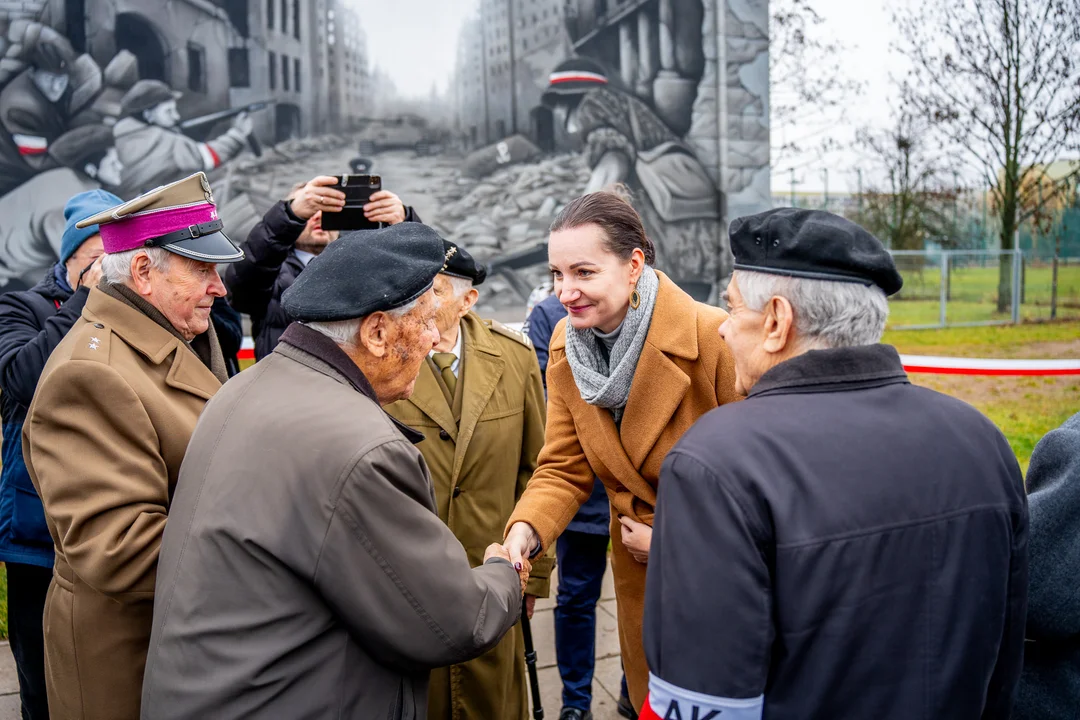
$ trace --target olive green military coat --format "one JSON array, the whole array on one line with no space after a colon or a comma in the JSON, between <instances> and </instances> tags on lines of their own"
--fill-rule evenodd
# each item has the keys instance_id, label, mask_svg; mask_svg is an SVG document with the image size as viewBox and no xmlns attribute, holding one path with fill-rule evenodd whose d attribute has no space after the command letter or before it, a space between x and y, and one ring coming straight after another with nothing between
<instances>
[{"instance_id":1,"label":"olive green military coat","mask_svg":"<svg viewBox=\"0 0 1080 720\"><path fill-rule=\"evenodd\" d=\"M392 416L426 435L418 447L427 462L434 483L438 513L466 549L472 567L480 566L487 545L502 542L505 524L536 467L538 454L544 442L545 401L539 365L533 348L525 336L470 312L461 322L462 349L455 395L452 399L430 360L422 367L412 397L385 407ZM527 717L527 699L523 641L519 625L488 653L472 661L433 671L429 691L429 720L484 718L515 720ZM527 593L546 598L554 559L547 556L534 561Z\"/></svg>"}]
</instances>

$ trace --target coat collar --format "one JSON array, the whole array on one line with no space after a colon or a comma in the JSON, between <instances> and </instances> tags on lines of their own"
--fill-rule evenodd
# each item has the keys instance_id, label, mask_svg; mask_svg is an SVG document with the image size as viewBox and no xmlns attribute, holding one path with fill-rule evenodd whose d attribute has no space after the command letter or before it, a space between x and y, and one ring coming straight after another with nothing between
<instances>
[{"instance_id":1,"label":"coat collar","mask_svg":"<svg viewBox=\"0 0 1080 720\"><path fill-rule=\"evenodd\" d=\"M611 413L605 409L585 403L577 393L571 370L565 356L548 368L549 382L575 388L575 398L570 402L576 420L596 439L589 443L614 477L636 496L651 506L655 504L656 489L640 475L640 469L691 387L691 379L678 365L674 359L693 361L699 357L697 303L663 273L658 271L660 283L648 334L637 365L629 397L620 426L616 427ZM561 323L551 341L551 350L565 350L565 324ZM665 392L656 392L662 386Z\"/></svg>"},{"instance_id":2,"label":"coat collar","mask_svg":"<svg viewBox=\"0 0 1080 720\"><path fill-rule=\"evenodd\" d=\"M154 365L159 365L172 355L173 361L165 381L167 385L191 393L208 401L220 388L221 383L192 350L173 334L137 309L109 295L96 287L91 290L83 311L84 318L90 322L105 325L126 344L138 352Z\"/></svg>"},{"instance_id":3,"label":"coat collar","mask_svg":"<svg viewBox=\"0 0 1080 720\"><path fill-rule=\"evenodd\" d=\"M877 344L873 345L809 351L779 364L766 372L748 394L750 398L771 394L823 392L853 390L890 384L910 382L896 349L889 345Z\"/></svg>"},{"instance_id":4,"label":"coat collar","mask_svg":"<svg viewBox=\"0 0 1080 720\"><path fill-rule=\"evenodd\" d=\"M366 377L357 365L330 339L318 332L294 321L282 334L280 342L300 350L327 364L351 385L357 391L381 407L375 391ZM387 414L387 416L404 436L413 444L419 443L424 439L423 435Z\"/></svg>"}]
</instances>

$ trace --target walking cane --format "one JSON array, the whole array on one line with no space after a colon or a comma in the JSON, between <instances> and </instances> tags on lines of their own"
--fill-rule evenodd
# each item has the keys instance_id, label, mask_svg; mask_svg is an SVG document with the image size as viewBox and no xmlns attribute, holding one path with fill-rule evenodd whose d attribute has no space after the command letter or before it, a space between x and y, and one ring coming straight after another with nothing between
<instances>
[{"instance_id":1,"label":"walking cane","mask_svg":"<svg viewBox=\"0 0 1080 720\"><path fill-rule=\"evenodd\" d=\"M544 712L541 701L537 665L537 655L534 648L530 622L526 612L525 601L523 596L522 604L521 623L524 640L525 656L533 702L533 720L543 720Z\"/></svg>"}]
</instances>

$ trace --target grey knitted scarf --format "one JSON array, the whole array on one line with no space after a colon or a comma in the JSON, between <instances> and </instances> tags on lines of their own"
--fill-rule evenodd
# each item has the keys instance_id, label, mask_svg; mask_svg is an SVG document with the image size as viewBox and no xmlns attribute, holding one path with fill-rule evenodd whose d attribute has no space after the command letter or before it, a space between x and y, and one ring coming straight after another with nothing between
<instances>
[{"instance_id":1,"label":"grey knitted scarf","mask_svg":"<svg viewBox=\"0 0 1080 720\"><path fill-rule=\"evenodd\" d=\"M619 335L606 360L598 345L602 341L589 329L577 330L568 323L566 327L566 356L582 399L591 404L611 410L617 423L620 419L627 401L638 361L649 329L659 286L658 278L652 267L646 266L636 286L641 301L637 308L629 308Z\"/></svg>"}]
</instances>

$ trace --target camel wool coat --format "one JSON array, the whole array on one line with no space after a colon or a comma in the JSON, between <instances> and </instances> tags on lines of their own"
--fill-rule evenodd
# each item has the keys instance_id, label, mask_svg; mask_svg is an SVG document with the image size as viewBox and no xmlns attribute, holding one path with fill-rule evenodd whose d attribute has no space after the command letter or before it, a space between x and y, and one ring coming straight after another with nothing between
<instances>
[{"instance_id":1,"label":"camel wool coat","mask_svg":"<svg viewBox=\"0 0 1080 720\"><path fill-rule=\"evenodd\" d=\"M524 335L470 312L461 320L462 348L456 395L452 404L430 360L422 366L411 398L388 405L385 410L401 422L424 433L425 439L417 445L430 469L439 516L466 549L471 567L481 566L486 546L502 541L503 526L537 467L537 458L544 441L545 402L539 366L534 349ZM466 720L470 718L498 718L502 720L525 720L528 716L523 637L518 624L498 645L476 659L432 671L430 684L428 720ZM553 557L535 558L526 593L547 598ZM456 415L451 404L461 409Z\"/></svg>"},{"instance_id":2,"label":"camel wool coat","mask_svg":"<svg viewBox=\"0 0 1080 720\"><path fill-rule=\"evenodd\" d=\"M652 526L660 470L667 453L698 418L718 406L736 400L734 360L717 331L728 315L721 309L696 302L659 270L660 284L648 334L637 365L621 424L617 430L611 411L582 401L566 356L566 318L558 324L552 336L548 369L548 420L539 465L506 526L506 532L516 522L526 522L536 530L546 551L556 540L591 493L594 475L604 483L611 503L612 566L616 592L621 652L631 701L639 712L648 691L648 670L642 642L642 628L646 566L634 560L621 542L619 516L626 516Z\"/></svg>"},{"instance_id":3,"label":"camel wool coat","mask_svg":"<svg viewBox=\"0 0 1080 720\"><path fill-rule=\"evenodd\" d=\"M67 720L136 720L139 716L144 665L150 638L157 562L170 499L192 432L207 400L222 386L219 380L180 339L140 311L94 288L78 321L50 356L41 377L23 429L23 452L31 479L43 502L49 531L55 544L55 565L44 613L46 683L51 717Z\"/></svg>"}]
</instances>

